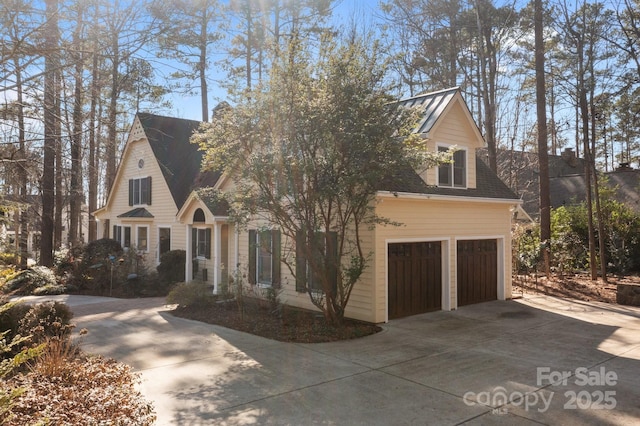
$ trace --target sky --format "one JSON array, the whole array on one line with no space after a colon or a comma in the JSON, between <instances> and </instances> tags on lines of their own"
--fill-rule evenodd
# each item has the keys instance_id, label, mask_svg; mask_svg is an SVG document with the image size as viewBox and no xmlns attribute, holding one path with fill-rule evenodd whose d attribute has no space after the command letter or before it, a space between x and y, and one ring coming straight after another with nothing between
<instances>
[{"instance_id":1,"label":"sky","mask_svg":"<svg viewBox=\"0 0 640 426\"><path fill-rule=\"evenodd\" d=\"M346 25L351 21L353 16L357 17L358 21L362 20L369 25L373 25L373 23L380 14L378 0L337 0L332 19L333 24L337 26L342 25ZM195 120L201 120L202 118L200 99L200 95L192 96L187 96L179 93L175 93L165 97L172 102L172 108L164 112L165 114L180 118ZM209 109L212 109L226 97L225 91L221 89L214 84L211 84L209 92ZM210 78L215 79L224 79L225 75L215 69L211 69L210 74Z\"/></svg>"}]
</instances>

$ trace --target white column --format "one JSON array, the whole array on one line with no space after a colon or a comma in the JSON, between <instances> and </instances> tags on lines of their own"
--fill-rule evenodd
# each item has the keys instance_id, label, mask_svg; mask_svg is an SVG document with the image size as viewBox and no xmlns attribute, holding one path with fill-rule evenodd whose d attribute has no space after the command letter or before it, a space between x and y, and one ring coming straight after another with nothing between
<instances>
[{"instance_id":1,"label":"white column","mask_svg":"<svg viewBox=\"0 0 640 426\"><path fill-rule=\"evenodd\" d=\"M192 225L186 225L186 246L185 250L186 254L185 259L185 282L191 282L193 275L193 265L192 258L193 260L192 245Z\"/></svg>"},{"instance_id":2,"label":"white column","mask_svg":"<svg viewBox=\"0 0 640 426\"><path fill-rule=\"evenodd\" d=\"M221 269L220 265L221 259L221 228L222 224L219 222L214 222L214 231L213 254L214 263L213 280L214 287L213 291L216 295L218 292L218 286L221 280Z\"/></svg>"}]
</instances>

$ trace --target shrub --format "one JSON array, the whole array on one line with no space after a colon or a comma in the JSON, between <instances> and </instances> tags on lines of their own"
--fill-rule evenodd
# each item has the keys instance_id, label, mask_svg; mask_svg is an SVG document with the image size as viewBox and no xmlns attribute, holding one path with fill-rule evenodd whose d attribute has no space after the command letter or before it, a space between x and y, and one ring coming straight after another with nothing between
<instances>
[{"instance_id":1,"label":"shrub","mask_svg":"<svg viewBox=\"0 0 640 426\"><path fill-rule=\"evenodd\" d=\"M186 252L183 250L172 250L163 254L160 259L160 263L157 267L160 281L169 285L185 281L185 266Z\"/></svg>"},{"instance_id":2,"label":"shrub","mask_svg":"<svg viewBox=\"0 0 640 426\"><path fill-rule=\"evenodd\" d=\"M202 281L193 281L188 283L180 283L173 288L169 293L166 300L168 304L176 304L180 306L201 306L205 305L214 299L210 287L206 285L206 283Z\"/></svg>"},{"instance_id":3,"label":"shrub","mask_svg":"<svg viewBox=\"0 0 640 426\"><path fill-rule=\"evenodd\" d=\"M100 239L88 243L84 248L81 261L77 268L71 281L72 285L78 288L78 290L98 295L108 294L111 289L112 283L121 284L127 276L121 271L119 259L121 259L124 252L119 242L111 239Z\"/></svg>"},{"instance_id":4,"label":"shrub","mask_svg":"<svg viewBox=\"0 0 640 426\"><path fill-rule=\"evenodd\" d=\"M0 332L8 331L8 334L4 337L10 342L16 334L17 336L21 319L25 317L27 313L31 308L30 306L21 302L7 302L5 298L0 306Z\"/></svg>"},{"instance_id":5,"label":"shrub","mask_svg":"<svg viewBox=\"0 0 640 426\"><path fill-rule=\"evenodd\" d=\"M69 307L65 304L60 302L45 302L33 305L19 323L18 333L24 336L31 335L31 341L36 344L44 342L48 338L56 337L61 338L65 338L69 336L72 330L71 321L73 314Z\"/></svg>"},{"instance_id":6,"label":"shrub","mask_svg":"<svg viewBox=\"0 0 640 426\"><path fill-rule=\"evenodd\" d=\"M38 288L48 286L53 286L57 285L56 277L52 270L43 266L35 266L28 269L23 270L19 272L12 278L7 281L4 287L6 292L12 292L18 295L31 295Z\"/></svg>"}]
</instances>

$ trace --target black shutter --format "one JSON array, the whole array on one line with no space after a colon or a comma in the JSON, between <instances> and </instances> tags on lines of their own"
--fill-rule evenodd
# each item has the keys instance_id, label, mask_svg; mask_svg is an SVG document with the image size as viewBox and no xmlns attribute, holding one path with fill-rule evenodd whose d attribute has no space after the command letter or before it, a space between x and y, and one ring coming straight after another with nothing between
<instances>
[{"instance_id":1,"label":"black shutter","mask_svg":"<svg viewBox=\"0 0 640 426\"><path fill-rule=\"evenodd\" d=\"M281 264L281 232L278 230L271 230L272 248L272 284L275 288L280 286Z\"/></svg>"},{"instance_id":2,"label":"black shutter","mask_svg":"<svg viewBox=\"0 0 640 426\"><path fill-rule=\"evenodd\" d=\"M129 179L129 206L133 206L133 198L134 194L133 183L133 179Z\"/></svg>"},{"instance_id":3,"label":"black shutter","mask_svg":"<svg viewBox=\"0 0 640 426\"><path fill-rule=\"evenodd\" d=\"M248 282L251 284L256 284L257 266L257 234L256 230L248 230L248 237Z\"/></svg>"},{"instance_id":4,"label":"black shutter","mask_svg":"<svg viewBox=\"0 0 640 426\"><path fill-rule=\"evenodd\" d=\"M148 189L148 193L147 204L150 205L152 204L151 199L152 201L152 179L150 175L147 179L148 180L147 185Z\"/></svg>"},{"instance_id":5,"label":"black shutter","mask_svg":"<svg viewBox=\"0 0 640 426\"><path fill-rule=\"evenodd\" d=\"M212 235L211 228L206 228L205 233L205 256L207 259L211 259L211 251Z\"/></svg>"},{"instance_id":6,"label":"black shutter","mask_svg":"<svg viewBox=\"0 0 640 426\"><path fill-rule=\"evenodd\" d=\"M197 251L197 230L196 228L192 228L192 258L196 258L198 254Z\"/></svg>"},{"instance_id":7,"label":"black shutter","mask_svg":"<svg viewBox=\"0 0 640 426\"><path fill-rule=\"evenodd\" d=\"M302 231L298 231L296 235L296 291L301 292L305 292L307 285L307 275L306 273L307 269L307 265L306 258L304 254L305 235Z\"/></svg>"}]
</instances>

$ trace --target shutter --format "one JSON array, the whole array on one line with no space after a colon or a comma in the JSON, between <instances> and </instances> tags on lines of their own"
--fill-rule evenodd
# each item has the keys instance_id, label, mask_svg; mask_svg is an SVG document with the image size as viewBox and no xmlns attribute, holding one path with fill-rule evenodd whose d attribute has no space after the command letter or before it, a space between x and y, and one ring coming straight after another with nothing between
<instances>
[{"instance_id":1,"label":"shutter","mask_svg":"<svg viewBox=\"0 0 640 426\"><path fill-rule=\"evenodd\" d=\"M113 232L112 239L117 240L117 226L115 225L113 225Z\"/></svg>"},{"instance_id":2,"label":"shutter","mask_svg":"<svg viewBox=\"0 0 640 426\"><path fill-rule=\"evenodd\" d=\"M306 292L306 275L307 265L306 258L304 255L304 251L305 237L303 231L298 231L296 234L296 291L301 292Z\"/></svg>"},{"instance_id":3,"label":"shutter","mask_svg":"<svg viewBox=\"0 0 640 426\"><path fill-rule=\"evenodd\" d=\"M150 175L147 179L148 180L147 185L148 189L147 204L150 205L152 204L151 199L152 201L152 179Z\"/></svg>"},{"instance_id":4,"label":"shutter","mask_svg":"<svg viewBox=\"0 0 640 426\"><path fill-rule=\"evenodd\" d=\"M281 234L280 230L271 230L272 246L272 284L275 288L280 286L281 264Z\"/></svg>"},{"instance_id":5,"label":"shutter","mask_svg":"<svg viewBox=\"0 0 640 426\"><path fill-rule=\"evenodd\" d=\"M256 284L257 266L257 234L256 230L249 230L248 234L248 282L251 284Z\"/></svg>"},{"instance_id":6,"label":"shutter","mask_svg":"<svg viewBox=\"0 0 640 426\"><path fill-rule=\"evenodd\" d=\"M207 259L211 259L211 248L212 236L212 232L211 228L206 228L205 233L205 256Z\"/></svg>"},{"instance_id":7,"label":"shutter","mask_svg":"<svg viewBox=\"0 0 640 426\"><path fill-rule=\"evenodd\" d=\"M133 195L134 197L133 179L129 179L129 206L133 206Z\"/></svg>"},{"instance_id":8,"label":"shutter","mask_svg":"<svg viewBox=\"0 0 640 426\"><path fill-rule=\"evenodd\" d=\"M192 245L191 243L192 249L192 258L196 258L198 254L197 251L197 230L196 228L192 228Z\"/></svg>"},{"instance_id":9,"label":"shutter","mask_svg":"<svg viewBox=\"0 0 640 426\"><path fill-rule=\"evenodd\" d=\"M329 232L326 237L326 253L328 264L328 270L329 278L331 281L331 286L334 296L337 296L338 267L338 261L337 238L337 232Z\"/></svg>"}]
</instances>

